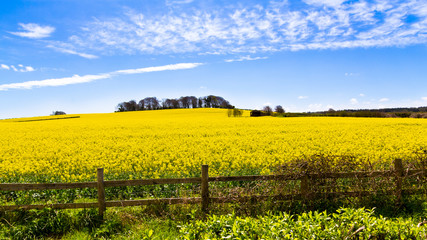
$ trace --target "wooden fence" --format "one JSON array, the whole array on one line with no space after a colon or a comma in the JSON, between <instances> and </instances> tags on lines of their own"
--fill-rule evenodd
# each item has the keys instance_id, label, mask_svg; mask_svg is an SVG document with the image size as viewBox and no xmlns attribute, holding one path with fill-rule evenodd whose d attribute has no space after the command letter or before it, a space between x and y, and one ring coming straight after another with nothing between
<instances>
[{"instance_id":1,"label":"wooden fence","mask_svg":"<svg viewBox=\"0 0 427 240\"><path fill-rule=\"evenodd\" d=\"M0 206L0 211L8 211L22 209L41 209L45 208L62 209L91 208L98 208L102 217L107 207L120 207L159 204L200 204L203 212L208 213L210 203L223 203L243 201L261 201L266 199L277 200L294 200L313 199L317 197L326 197L331 198L344 196L353 197L365 196L376 193L376 191L346 191L319 193L314 192L310 190L311 187L310 182L317 179L332 179L355 178L359 179L368 178L388 177L394 178L392 190L382 191L381 194L390 195L395 195L398 202L401 201L403 195L409 195L425 193L425 189L420 188L414 189L403 189L402 182L404 178L413 177L425 177L427 173L424 169L404 169L400 158L394 161L394 169L387 171L353 172L349 172L313 174L308 173L304 174L269 175L239 176L229 176L209 177L208 172L208 165L202 165L201 173L201 177L187 178L152 179L130 180L120 180L104 181L103 167L97 170L97 182L65 183L51 183L39 184L17 183L6 183L0 184L0 191L13 191L36 190L88 188L97 188L98 201L89 203L66 203L31 205L6 205ZM200 197L180 198L164 198L135 200L109 201L105 201L105 188L112 187L135 186L163 184L183 184L186 183L201 184ZM291 194L265 195L254 195L234 197L210 197L209 182L252 181L267 181L269 180L287 181L294 180L300 181L299 188L299 193Z\"/></svg>"}]
</instances>

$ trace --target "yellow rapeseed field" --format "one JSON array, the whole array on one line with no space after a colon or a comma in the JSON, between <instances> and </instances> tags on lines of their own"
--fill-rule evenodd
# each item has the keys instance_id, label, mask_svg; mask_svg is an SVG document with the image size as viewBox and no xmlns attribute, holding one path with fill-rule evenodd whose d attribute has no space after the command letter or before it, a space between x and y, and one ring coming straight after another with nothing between
<instances>
[{"instance_id":1,"label":"yellow rapeseed field","mask_svg":"<svg viewBox=\"0 0 427 240\"><path fill-rule=\"evenodd\" d=\"M413 159L427 149L427 119L400 119L311 117L289 118L266 117L250 118L247 111L243 117L228 117L225 109L179 109L167 110L100 114L65 115L72 118L47 120L58 116L23 119L0 120L0 182L24 182L91 181L95 179L97 167L104 167L106 179L120 179L200 176L200 164L210 164L210 175L267 174L272 172L275 167L289 162L319 154L327 156L352 156L360 163L390 164L394 158Z\"/></svg>"}]
</instances>

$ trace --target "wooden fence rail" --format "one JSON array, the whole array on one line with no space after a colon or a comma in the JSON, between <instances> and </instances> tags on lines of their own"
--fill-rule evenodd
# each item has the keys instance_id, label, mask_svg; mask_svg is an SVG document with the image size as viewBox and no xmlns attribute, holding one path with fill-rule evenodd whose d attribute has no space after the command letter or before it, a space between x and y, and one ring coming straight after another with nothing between
<instances>
[{"instance_id":1,"label":"wooden fence rail","mask_svg":"<svg viewBox=\"0 0 427 240\"><path fill-rule=\"evenodd\" d=\"M70 203L50 204L28 205L6 205L0 206L0 211L8 211L22 209L41 209L45 208L62 209L91 208L98 208L102 217L107 207L120 207L159 204L200 204L203 212L208 213L209 203L230 203L228 202L263 200L269 199L274 200L294 200L313 199L317 197L336 197L345 196L354 197L367 196L377 192L373 191L360 191L334 192L318 193L310 191L310 181L317 179L364 178L370 178L383 177L394 178L395 186L393 190L386 190L381 192L381 194L390 195L395 195L399 203L402 199L402 195L408 195L425 193L425 189L403 189L403 179L408 177L427 176L427 172L423 169L413 170L404 170L401 159L396 159L394 163L394 170L365 172L352 172L312 174L308 173L302 174L269 175L243 176L230 176L208 177L208 165L202 165L201 173L201 177L185 178L152 179L130 180L122 180L104 181L103 168L97 169L97 182L67 183L47 183L39 184L17 183L6 183L0 184L0 191L48 190L57 189L96 188L98 196L97 202L83 203ZM135 186L165 184L183 184L186 183L194 183L201 184L201 190L200 197L182 198L163 198L138 200L108 201L105 200L105 187L112 187ZM261 195L231 197L210 197L209 186L209 182L252 181L269 181L276 180L284 181L295 180L300 181L300 192L295 194Z\"/></svg>"}]
</instances>

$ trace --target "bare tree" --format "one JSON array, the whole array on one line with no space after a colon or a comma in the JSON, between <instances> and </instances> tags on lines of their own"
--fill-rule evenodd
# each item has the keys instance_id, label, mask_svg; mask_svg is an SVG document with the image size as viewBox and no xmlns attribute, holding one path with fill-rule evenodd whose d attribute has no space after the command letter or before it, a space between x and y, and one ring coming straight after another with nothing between
<instances>
[{"instance_id":1,"label":"bare tree","mask_svg":"<svg viewBox=\"0 0 427 240\"><path fill-rule=\"evenodd\" d=\"M263 110L267 116L271 116L273 111L272 112L272 108L269 106L265 106L263 109Z\"/></svg>"},{"instance_id":2,"label":"bare tree","mask_svg":"<svg viewBox=\"0 0 427 240\"><path fill-rule=\"evenodd\" d=\"M174 108L175 109L180 108L180 102L176 99L171 99L172 103L172 108Z\"/></svg>"},{"instance_id":3,"label":"bare tree","mask_svg":"<svg viewBox=\"0 0 427 240\"><path fill-rule=\"evenodd\" d=\"M160 104L156 97L147 97L142 100L144 103L146 107L146 109L151 110L155 110L160 108Z\"/></svg>"},{"instance_id":4,"label":"bare tree","mask_svg":"<svg viewBox=\"0 0 427 240\"><path fill-rule=\"evenodd\" d=\"M161 102L161 107L164 109L169 109L170 107L170 99L163 99Z\"/></svg>"},{"instance_id":5,"label":"bare tree","mask_svg":"<svg viewBox=\"0 0 427 240\"><path fill-rule=\"evenodd\" d=\"M190 96L189 99L190 102L191 100L191 104L192 108L197 108L198 106L198 99L194 96Z\"/></svg>"},{"instance_id":6,"label":"bare tree","mask_svg":"<svg viewBox=\"0 0 427 240\"><path fill-rule=\"evenodd\" d=\"M191 97L189 96L183 96L185 97L181 97L179 100L180 104L182 108L190 108L191 102L192 104Z\"/></svg>"},{"instance_id":7,"label":"bare tree","mask_svg":"<svg viewBox=\"0 0 427 240\"><path fill-rule=\"evenodd\" d=\"M198 108L203 108L204 106L204 101L202 97L201 96L198 100Z\"/></svg>"},{"instance_id":8,"label":"bare tree","mask_svg":"<svg viewBox=\"0 0 427 240\"><path fill-rule=\"evenodd\" d=\"M146 104L144 100L140 100L138 104L139 105L139 109L142 110L146 110Z\"/></svg>"},{"instance_id":9,"label":"bare tree","mask_svg":"<svg viewBox=\"0 0 427 240\"><path fill-rule=\"evenodd\" d=\"M234 107L228 101L223 98L219 96L209 95L209 96L197 98L194 96L184 96L177 99L163 99L160 101L155 97L147 97L139 101L138 103L134 100L126 102L119 103L116 107L117 111L121 112L124 111L152 110L160 109L191 108L224 108L233 109Z\"/></svg>"},{"instance_id":10,"label":"bare tree","mask_svg":"<svg viewBox=\"0 0 427 240\"><path fill-rule=\"evenodd\" d=\"M285 113L285 111L281 105L277 105L275 108L275 112L280 113Z\"/></svg>"}]
</instances>

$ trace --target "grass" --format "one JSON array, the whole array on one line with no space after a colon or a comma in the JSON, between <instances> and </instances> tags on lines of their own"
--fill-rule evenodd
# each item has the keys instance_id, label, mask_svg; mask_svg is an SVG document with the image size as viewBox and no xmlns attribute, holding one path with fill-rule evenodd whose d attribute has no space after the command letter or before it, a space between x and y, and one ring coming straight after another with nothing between
<instances>
[{"instance_id":1,"label":"grass","mask_svg":"<svg viewBox=\"0 0 427 240\"><path fill-rule=\"evenodd\" d=\"M309 204L299 201L276 202L272 201L243 203L211 204L210 213L206 218L201 211L199 205L160 205L119 208L107 208L104 222L99 218L97 209L75 210L54 210L50 209L25 211L5 212L0 213L0 239L224 239L316 239L311 236L318 236L318 239L357 239L385 239L425 239L427 229L425 225L427 216L427 204L422 196L405 197L402 205L394 205L393 199L376 196L372 196L362 199L351 199L331 201L324 199L313 201ZM378 208L365 208L361 205L376 205Z\"/></svg>"},{"instance_id":2,"label":"grass","mask_svg":"<svg viewBox=\"0 0 427 240\"><path fill-rule=\"evenodd\" d=\"M50 210L44 211L38 217L42 220L7 228L1 225L0 239L83 239L87 240L98 239L213 239L427 239L427 230L424 210L412 216L385 217L377 213L376 209L354 208L340 208L334 211L311 211L292 214L285 212L274 212L270 211L260 215L254 216L239 215L235 212L209 215L205 219L199 218L191 213L187 213L185 220L165 216L141 215L141 209L132 208L108 211L107 220L102 223L97 221L96 217L83 214L75 210L67 215L59 212L53 215ZM68 229L64 229L59 225L61 221L67 223L75 223ZM57 223L55 231L50 227ZM37 232L44 229L45 233L41 234ZM49 223L43 220L50 218ZM47 232L48 228L52 232Z\"/></svg>"}]
</instances>

